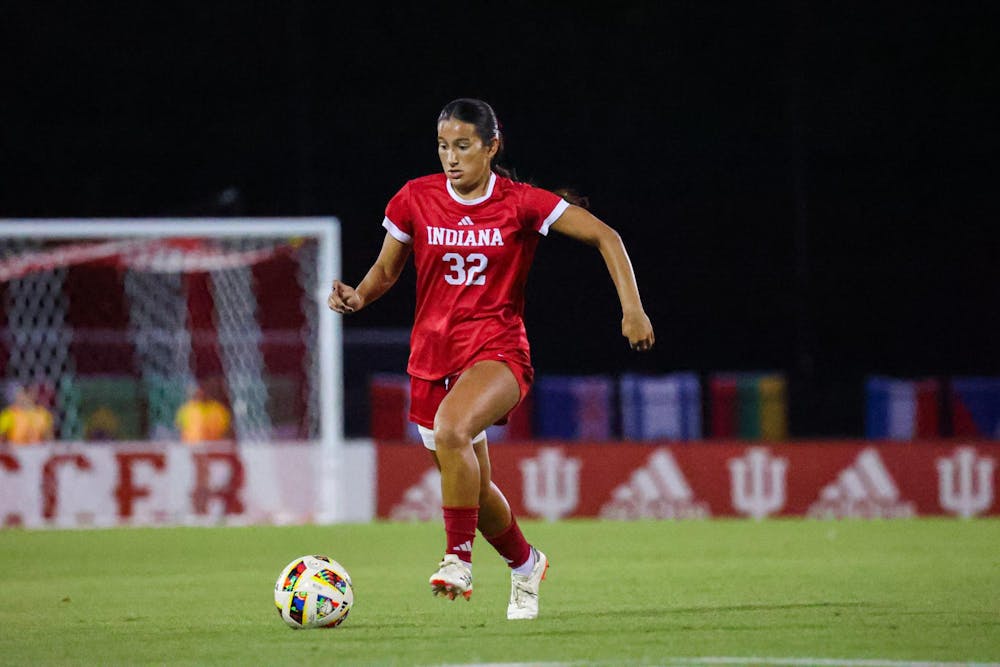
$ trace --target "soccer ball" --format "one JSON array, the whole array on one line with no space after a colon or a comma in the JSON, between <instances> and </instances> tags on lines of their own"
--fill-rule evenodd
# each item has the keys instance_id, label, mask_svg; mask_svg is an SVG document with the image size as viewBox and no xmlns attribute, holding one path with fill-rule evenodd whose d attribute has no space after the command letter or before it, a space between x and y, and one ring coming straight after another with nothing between
<instances>
[{"instance_id":1,"label":"soccer ball","mask_svg":"<svg viewBox=\"0 0 1000 667\"><path fill-rule=\"evenodd\" d=\"M291 627L297 629L336 627L346 619L354 600L351 578L342 565L326 556L314 555L296 558L283 569L275 584L275 602L279 614L284 622Z\"/></svg>"}]
</instances>

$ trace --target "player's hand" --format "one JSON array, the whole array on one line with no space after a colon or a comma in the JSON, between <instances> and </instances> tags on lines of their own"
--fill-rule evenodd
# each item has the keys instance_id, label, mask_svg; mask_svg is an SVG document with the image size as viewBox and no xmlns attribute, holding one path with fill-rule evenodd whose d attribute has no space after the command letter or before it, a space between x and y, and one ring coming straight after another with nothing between
<instances>
[{"instance_id":1,"label":"player's hand","mask_svg":"<svg viewBox=\"0 0 1000 667\"><path fill-rule=\"evenodd\" d=\"M354 288L338 280L334 280L332 288L327 302L330 309L341 314L346 314L353 313L361 309L364 304L364 299Z\"/></svg>"},{"instance_id":2,"label":"player's hand","mask_svg":"<svg viewBox=\"0 0 1000 667\"><path fill-rule=\"evenodd\" d=\"M622 335L628 339L630 347L634 350L639 351L649 351L655 342L655 337L651 323L647 315L641 310L627 313L623 316L622 325Z\"/></svg>"}]
</instances>

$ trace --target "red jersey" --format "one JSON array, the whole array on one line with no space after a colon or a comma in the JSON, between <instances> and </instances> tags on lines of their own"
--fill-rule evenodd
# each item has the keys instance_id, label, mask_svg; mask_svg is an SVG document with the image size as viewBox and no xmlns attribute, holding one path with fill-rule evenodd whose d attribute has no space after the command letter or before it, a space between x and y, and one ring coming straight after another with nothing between
<instances>
[{"instance_id":1,"label":"red jersey","mask_svg":"<svg viewBox=\"0 0 1000 667\"><path fill-rule=\"evenodd\" d=\"M465 370L476 355L487 349L530 351L523 321L525 283L537 243L570 204L548 191L492 174L485 195L475 200L462 200L454 191L445 174L440 173L408 181L387 205L383 227L398 241L412 245L417 276L417 296L408 373L421 379L436 380Z\"/></svg>"}]
</instances>

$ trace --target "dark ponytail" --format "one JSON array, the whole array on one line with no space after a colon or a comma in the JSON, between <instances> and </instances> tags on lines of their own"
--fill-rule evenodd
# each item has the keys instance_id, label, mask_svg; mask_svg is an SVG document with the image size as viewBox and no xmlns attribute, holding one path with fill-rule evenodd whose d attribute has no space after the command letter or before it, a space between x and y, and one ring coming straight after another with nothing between
<instances>
[{"instance_id":1,"label":"dark ponytail","mask_svg":"<svg viewBox=\"0 0 1000 667\"><path fill-rule=\"evenodd\" d=\"M452 119L474 125L477 135L486 146L495 139L499 141L499 149L491 164L491 169L502 176L517 181L516 175L513 169L499 164L503 156L504 142L501 125L493 108L484 101L472 98L459 98L450 102L443 107L438 117L438 123ZM564 188L553 192L572 204L586 208L590 207L588 198L580 195L573 190Z\"/></svg>"},{"instance_id":2,"label":"dark ponytail","mask_svg":"<svg viewBox=\"0 0 1000 667\"><path fill-rule=\"evenodd\" d=\"M551 191L571 204L585 209L589 209L589 198L576 192L576 191L570 188L560 188Z\"/></svg>"}]
</instances>

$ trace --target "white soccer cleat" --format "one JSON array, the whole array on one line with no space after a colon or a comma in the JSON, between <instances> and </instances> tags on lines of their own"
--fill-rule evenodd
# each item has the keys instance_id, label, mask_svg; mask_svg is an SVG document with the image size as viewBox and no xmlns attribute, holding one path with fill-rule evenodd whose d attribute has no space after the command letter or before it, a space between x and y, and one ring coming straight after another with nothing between
<instances>
[{"instance_id":1,"label":"white soccer cleat","mask_svg":"<svg viewBox=\"0 0 1000 667\"><path fill-rule=\"evenodd\" d=\"M460 595L469 600L473 591L471 567L453 554L447 554L439 564L439 569L430 578L429 582L432 589L432 594L436 596L441 595L453 600Z\"/></svg>"},{"instance_id":2,"label":"white soccer cleat","mask_svg":"<svg viewBox=\"0 0 1000 667\"><path fill-rule=\"evenodd\" d=\"M507 614L508 620L533 619L537 617L539 608L539 594L540 582L545 579L549 563L545 554L531 546L535 559L535 564L529 575L521 575L511 570L511 591Z\"/></svg>"}]
</instances>

